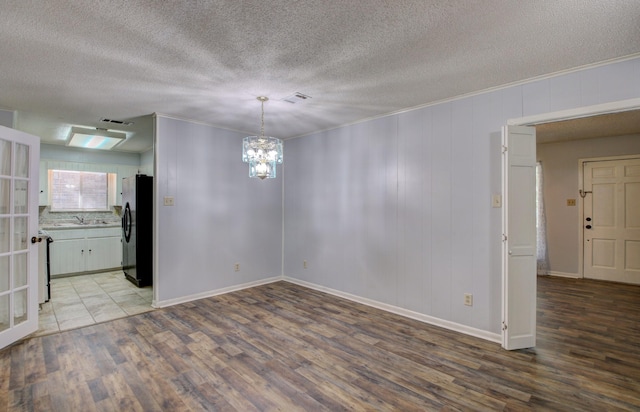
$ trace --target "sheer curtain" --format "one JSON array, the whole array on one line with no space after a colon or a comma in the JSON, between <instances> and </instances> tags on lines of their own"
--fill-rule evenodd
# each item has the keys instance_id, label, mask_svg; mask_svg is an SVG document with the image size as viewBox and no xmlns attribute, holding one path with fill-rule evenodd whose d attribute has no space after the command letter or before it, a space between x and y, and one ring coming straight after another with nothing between
<instances>
[{"instance_id":1,"label":"sheer curtain","mask_svg":"<svg viewBox=\"0 0 640 412\"><path fill-rule=\"evenodd\" d=\"M537 238L537 275L549 275L549 263L546 230L546 216L544 204L543 189L544 186L543 181L542 162L537 162L536 167L536 204L537 214L536 218Z\"/></svg>"}]
</instances>

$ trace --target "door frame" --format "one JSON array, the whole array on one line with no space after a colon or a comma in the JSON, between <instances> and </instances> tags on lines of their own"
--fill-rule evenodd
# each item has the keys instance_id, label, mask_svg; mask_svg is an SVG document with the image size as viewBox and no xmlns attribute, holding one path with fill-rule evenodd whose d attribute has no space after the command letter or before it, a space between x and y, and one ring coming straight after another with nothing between
<instances>
[{"instance_id":1,"label":"door frame","mask_svg":"<svg viewBox=\"0 0 640 412\"><path fill-rule=\"evenodd\" d=\"M578 179L579 189L584 190L584 164L589 162L610 161L633 159L640 159L640 154L634 154L630 155L608 156L603 157L583 158L578 159ZM579 260L578 273L581 279L585 279L584 268L584 251L585 247L584 236L584 227L583 223L585 218L584 211L584 199L581 195L578 202L579 210L578 210L581 221L581 225L579 227L579 238L578 238L580 247L578 248L579 252Z\"/></svg>"},{"instance_id":2,"label":"door frame","mask_svg":"<svg viewBox=\"0 0 640 412\"><path fill-rule=\"evenodd\" d=\"M505 125L512 126L535 126L541 124L587 117L605 114L636 110L640 109L640 98L610 102L602 104L581 107L570 109L508 119ZM509 297L503 283L502 288L501 304L502 306L502 313L504 313ZM584 258L582 248L580 246L580 270L584 277L583 260ZM508 171L502 170L502 180L509 178L505 175ZM503 264L502 273L502 279L505 279L505 268ZM506 332L502 329L502 339L504 342ZM508 193L502 193L503 199L507 197ZM536 307L528 309L536 311ZM583 208L578 212L583 214ZM580 241L584 242L582 236ZM582 201L579 206L582 208Z\"/></svg>"}]
</instances>

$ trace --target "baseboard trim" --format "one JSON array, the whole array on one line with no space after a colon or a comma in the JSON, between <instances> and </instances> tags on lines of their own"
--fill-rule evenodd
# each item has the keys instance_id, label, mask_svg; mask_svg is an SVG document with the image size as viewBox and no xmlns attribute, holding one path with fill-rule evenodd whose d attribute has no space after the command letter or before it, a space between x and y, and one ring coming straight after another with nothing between
<instances>
[{"instance_id":1,"label":"baseboard trim","mask_svg":"<svg viewBox=\"0 0 640 412\"><path fill-rule=\"evenodd\" d=\"M549 276L561 277L568 278L581 278L583 277L576 273L561 272L551 271L549 272Z\"/></svg>"},{"instance_id":2,"label":"baseboard trim","mask_svg":"<svg viewBox=\"0 0 640 412\"><path fill-rule=\"evenodd\" d=\"M281 280L326 293L355 302L369 306L399 315L425 323L486 340L497 343L502 343L502 335L489 332L464 325L423 314L406 309L391 305L355 295L297 279L285 276Z\"/></svg>"},{"instance_id":3,"label":"baseboard trim","mask_svg":"<svg viewBox=\"0 0 640 412\"><path fill-rule=\"evenodd\" d=\"M245 289L250 288L283 280L281 275L260 280L213 290L177 298L158 301L153 301L151 306L155 308L162 308L193 301L209 297L220 295Z\"/></svg>"}]
</instances>

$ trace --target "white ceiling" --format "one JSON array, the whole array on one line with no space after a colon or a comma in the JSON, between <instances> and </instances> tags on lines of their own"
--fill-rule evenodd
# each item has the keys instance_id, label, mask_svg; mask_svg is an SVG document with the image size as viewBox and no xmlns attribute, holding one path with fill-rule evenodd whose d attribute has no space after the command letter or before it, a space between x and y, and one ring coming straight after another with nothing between
<instances>
[{"instance_id":1,"label":"white ceiling","mask_svg":"<svg viewBox=\"0 0 640 412\"><path fill-rule=\"evenodd\" d=\"M100 118L137 121L132 128L105 126L117 130L138 131L119 149L139 152L150 146L150 114L155 112L255 134L260 131L258 95L271 97L265 105L265 133L282 138L290 138L546 74L640 53L640 2L636 0L597 1L430 0L296 1L289 0L177 1L137 0L119 1L25 1L0 2L0 107L18 111L18 128L40 135L45 141L62 143L70 124L105 127ZM297 91L313 98L294 105L280 100Z\"/></svg>"},{"instance_id":2,"label":"white ceiling","mask_svg":"<svg viewBox=\"0 0 640 412\"><path fill-rule=\"evenodd\" d=\"M640 110L633 110L587 117L579 118L536 125L536 135L538 144L557 142L564 141L630 135L640 135Z\"/></svg>"}]
</instances>

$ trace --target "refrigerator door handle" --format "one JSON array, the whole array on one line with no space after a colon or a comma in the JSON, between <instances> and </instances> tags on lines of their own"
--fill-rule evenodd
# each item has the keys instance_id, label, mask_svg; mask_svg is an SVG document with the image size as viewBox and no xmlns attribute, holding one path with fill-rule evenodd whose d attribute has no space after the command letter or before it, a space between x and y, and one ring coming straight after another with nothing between
<instances>
[{"instance_id":1,"label":"refrigerator door handle","mask_svg":"<svg viewBox=\"0 0 640 412\"><path fill-rule=\"evenodd\" d=\"M123 216L123 224L125 239L127 243L130 241L131 235L131 231L132 219L130 206L128 202L127 203L125 207L125 212Z\"/></svg>"}]
</instances>

